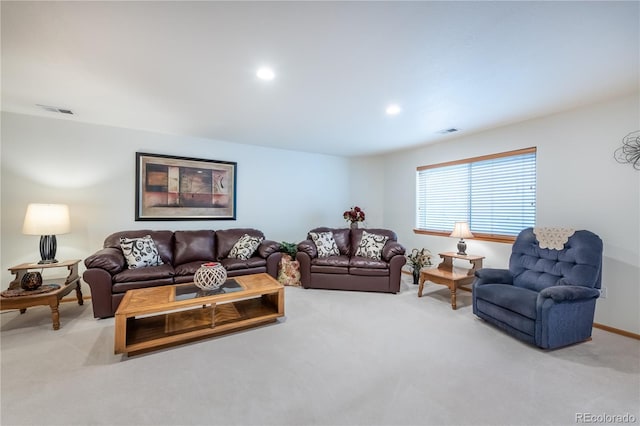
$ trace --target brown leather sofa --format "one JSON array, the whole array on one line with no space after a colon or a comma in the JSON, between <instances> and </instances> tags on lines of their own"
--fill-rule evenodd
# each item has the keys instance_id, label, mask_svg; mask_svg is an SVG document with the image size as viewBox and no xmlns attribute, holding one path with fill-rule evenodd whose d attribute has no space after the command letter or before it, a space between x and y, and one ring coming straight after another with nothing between
<instances>
[{"instance_id":1,"label":"brown leather sofa","mask_svg":"<svg viewBox=\"0 0 640 426\"><path fill-rule=\"evenodd\" d=\"M145 230L125 231L117 232L106 237L102 249L85 259L86 270L82 276L90 287L94 314L96 318L112 317L127 290L188 282L192 281L195 271L204 263L212 261L220 261L226 269L229 277L265 272L276 278L280 256L280 244L274 241L264 240L253 255L247 260L227 258L233 246L243 234L265 238L260 230L242 228L216 231L210 230L161 231ZM120 237L139 238L148 235L152 237L164 264L134 269L128 269L127 263L120 247Z\"/></svg>"},{"instance_id":2,"label":"brown leather sofa","mask_svg":"<svg viewBox=\"0 0 640 426\"><path fill-rule=\"evenodd\" d=\"M306 240L298 244L297 259L300 263L301 281L304 288L352 290L396 293L400 290L401 272L402 266L406 263L405 248L397 242L396 232L384 229L338 229L322 227L311 230L310 232L332 232L340 254L337 256L319 257L317 248L309 234ZM383 248L381 261L355 255L358 246L362 237L363 231L389 237Z\"/></svg>"}]
</instances>

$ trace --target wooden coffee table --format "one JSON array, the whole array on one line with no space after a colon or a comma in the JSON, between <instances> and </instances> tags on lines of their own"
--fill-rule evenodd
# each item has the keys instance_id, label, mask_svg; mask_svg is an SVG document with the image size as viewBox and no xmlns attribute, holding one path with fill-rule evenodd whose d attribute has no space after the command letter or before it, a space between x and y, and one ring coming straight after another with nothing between
<instances>
[{"instance_id":1,"label":"wooden coffee table","mask_svg":"<svg viewBox=\"0 0 640 426\"><path fill-rule=\"evenodd\" d=\"M207 337L224 334L276 321L278 317L284 316L284 287L267 273L231 277L222 288L220 293L212 294L201 290L191 283L131 290L126 293L115 314L115 352L131 355Z\"/></svg>"}]
</instances>

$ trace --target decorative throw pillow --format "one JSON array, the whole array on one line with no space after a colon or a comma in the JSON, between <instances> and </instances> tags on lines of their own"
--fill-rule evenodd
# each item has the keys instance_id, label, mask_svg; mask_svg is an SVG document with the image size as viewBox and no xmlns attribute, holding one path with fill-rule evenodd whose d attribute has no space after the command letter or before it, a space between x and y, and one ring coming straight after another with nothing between
<instances>
[{"instance_id":1,"label":"decorative throw pillow","mask_svg":"<svg viewBox=\"0 0 640 426\"><path fill-rule=\"evenodd\" d=\"M141 238L132 238L120 237L120 245L129 268L130 269L162 265L163 263L156 246L150 235L148 235Z\"/></svg>"},{"instance_id":2,"label":"decorative throw pillow","mask_svg":"<svg viewBox=\"0 0 640 426\"><path fill-rule=\"evenodd\" d=\"M234 245L229 253L228 258L231 258L243 260L247 260L251 257L258 247L263 240L263 237L253 237L245 233Z\"/></svg>"},{"instance_id":3,"label":"decorative throw pillow","mask_svg":"<svg viewBox=\"0 0 640 426\"><path fill-rule=\"evenodd\" d=\"M332 232L310 232L309 234L311 237L317 248L318 256L321 257L337 256L340 254Z\"/></svg>"},{"instance_id":4,"label":"decorative throw pillow","mask_svg":"<svg viewBox=\"0 0 640 426\"><path fill-rule=\"evenodd\" d=\"M356 256L367 257L376 260L381 260L382 250L388 239L388 237L382 235L374 234L363 231L361 240L357 248L356 252Z\"/></svg>"},{"instance_id":5,"label":"decorative throw pillow","mask_svg":"<svg viewBox=\"0 0 640 426\"><path fill-rule=\"evenodd\" d=\"M278 274L277 279L282 285L289 286L293 286L300 287L301 285L300 278L301 280L301 274L299 270L299 263L297 260L293 260L289 254L283 254L279 264L279 270Z\"/></svg>"}]
</instances>

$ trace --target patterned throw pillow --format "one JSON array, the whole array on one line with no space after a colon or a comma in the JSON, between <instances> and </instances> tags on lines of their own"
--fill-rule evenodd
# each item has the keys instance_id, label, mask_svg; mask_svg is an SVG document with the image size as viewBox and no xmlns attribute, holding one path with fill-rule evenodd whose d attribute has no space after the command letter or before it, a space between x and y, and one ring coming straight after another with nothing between
<instances>
[{"instance_id":1,"label":"patterned throw pillow","mask_svg":"<svg viewBox=\"0 0 640 426\"><path fill-rule=\"evenodd\" d=\"M357 248L356 252L356 256L367 257L376 260L381 260L382 250L388 239L388 237L382 235L374 234L363 231L362 236L360 243Z\"/></svg>"},{"instance_id":2,"label":"patterned throw pillow","mask_svg":"<svg viewBox=\"0 0 640 426\"><path fill-rule=\"evenodd\" d=\"M251 257L258 247L263 240L263 237L253 237L245 233L234 245L229 253L228 258L231 258L243 260L247 260Z\"/></svg>"},{"instance_id":3,"label":"patterned throw pillow","mask_svg":"<svg viewBox=\"0 0 640 426\"><path fill-rule=\"evenodd\" d=\"M337 256L340 254L332 232L321 232L319 233L313 232L308 233L311 237L317 248L318 256L321 257Z\"/></svg>"},{"instance_id":4,"label":"patterned throw pillow","mask_svg":"<svg viewBox=\"0 0 640 426\"><path fill-rule=\"evenodd\" d=\"M129 268L130 269L162 265L163 263L156 246L150 235L147 235L141 238L132 238L120 237L120 245Z\"/></svg>"}]
</instances>

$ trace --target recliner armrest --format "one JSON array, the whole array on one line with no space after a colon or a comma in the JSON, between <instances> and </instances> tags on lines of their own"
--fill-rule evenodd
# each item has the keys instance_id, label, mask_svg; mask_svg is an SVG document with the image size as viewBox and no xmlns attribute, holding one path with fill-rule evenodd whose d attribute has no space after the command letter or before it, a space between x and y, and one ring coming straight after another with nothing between
<instances>
[{"instance_id":1,"label":"recliner armrest","mask_svg":"<svg viewBox=\"0 0 640 426\"><path fill-rule=\"evenodd\" d=\"M298 252L302 252L307 254L310 258L314 258L317 257L317 248L313 242L313 241L309 240L305 240L301 242L300 242L297 247Z\"/></svg>"},{"instance_id":2,"label":"recliner armrest","mask_svg":"<svg viewBox=\"0 0 640 426\"><path fill-rule=\"evenodd\" d=\"M478 285L489 284L504 284L513 285L513 277L508 269L483 268L476 271L475 274L476 278L474 282L474 286Z\"/></svg>"},{"instance_id":3,"label":"recliner armrest","mask_svg":"<svg viewBox=\"0 0 640 426\"><path fill-rule=\"evenodd\" d=\"M540 291L539 296L541 298L551 298L555 302L559 302L579 300L586 300L600 297L600 293L597 289L588 287L565 285L559 285L557 286L548 287Z\"/></svg>"},{"instance_id":4,"label":"recliner armrest","mask_svg":"<svg viewBox=\"0 0 640 426\"><path fill-rule=\"evenodd\" d=\"M275 253L280 252L280 243L270 240L263 240L259 246L257 252L262 258L268 258L271 254Z\"/></svg>"}]
</instances>

